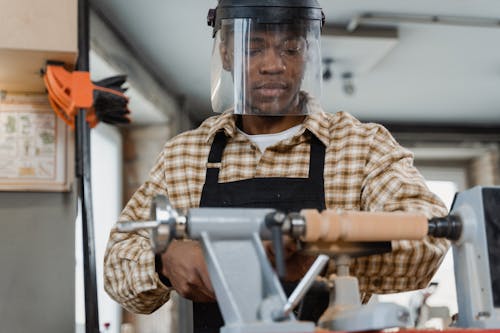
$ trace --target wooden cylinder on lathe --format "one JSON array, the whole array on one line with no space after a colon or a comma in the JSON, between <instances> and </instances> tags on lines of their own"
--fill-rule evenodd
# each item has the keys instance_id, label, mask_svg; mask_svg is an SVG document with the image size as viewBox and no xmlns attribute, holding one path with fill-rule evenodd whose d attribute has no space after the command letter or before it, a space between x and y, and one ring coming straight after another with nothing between
<instances>
[{"instance_id":1,"label":"wooden cylinder on lathe","mask_svg":"<svg viewBox=\"0 0 500 333\"><path fill-rule=\"evenodd\" d=\"M306 242L334 242L338 241L359 242L372 242L398 240L421 240L427 235L428 229L428 219L423 215L414 213L402 212L369 212L347 211L326 210L320 213L316 210L311 209L301 210L301 215L305 217L306 223L306 233L301 239Z\"/></svg>"}]
</instances>

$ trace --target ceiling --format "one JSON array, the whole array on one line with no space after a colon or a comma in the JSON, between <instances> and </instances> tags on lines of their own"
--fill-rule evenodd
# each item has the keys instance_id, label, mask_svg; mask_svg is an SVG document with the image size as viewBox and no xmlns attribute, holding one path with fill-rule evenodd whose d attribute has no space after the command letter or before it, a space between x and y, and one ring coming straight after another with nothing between
<instances>
[{"instance_id":1,"label":"ceiling","mask_svg":"<svg viewBox=\"0 0 500 333\"><path fill-rule=\"evenodd\" d=\"M333 78L323 83L322 104L327 112L348 111L363 120L386 122L473 125L500 125L500 23L500 2L496 0L324 0L320 0L329 26L334 25L345 28L352 19L367 13L393 16L378 24L371 20L359 20L360 28L375 29L381 26L395 28L398 37L386 38L358 38L346 32L341 37L323 36L322 52L324 57L364 57L363 64L353 65L352 94L346 94L342 73L347 65L337 60L332 66ZM216 6L216 0L185 0L181 1L149 0L143 1L121 0L92 1L92 7L111 24L160 83L182 101L183 109L191 114L193 119L199 120L211 115L209 93L210 60L212 47L211 28L206 25L207 10ZM421 22L429 16L442 23ZM453 24L442 24L450 20Z\"/></svg>"}]
</instances>

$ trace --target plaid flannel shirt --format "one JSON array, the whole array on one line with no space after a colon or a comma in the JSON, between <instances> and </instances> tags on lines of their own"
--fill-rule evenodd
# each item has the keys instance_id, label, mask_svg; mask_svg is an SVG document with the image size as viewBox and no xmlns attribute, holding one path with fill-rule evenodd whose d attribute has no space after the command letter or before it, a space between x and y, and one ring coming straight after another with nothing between
<instances>
[{"instance_id":1,"label":"plaid flannel shirt","mask_svg":"<svg viewBox=\"0 0 500 333\"><path fill-rule=\"evenodd\" d=\"M148 220L151 198L158 194L168 195L172 205L178 209L198 207L205 178L209 150L216 132L222 129L229 138L222 158L219 182L229 182L258 177L308 177L310 147L306 130L312 131L326 147L324 176L325 202L328 209L372 211L410 211L423 213L428 217L447 215L446 209L440 200L428 190L422 177L413 165L413 154L400 146L385 128L377 124L360 122L348 113L340 112L334 114L326 113L315 103L309 102L307 106L315 111L306 117L301 129L292 137L267 148L263 153L247 138L237 130L234 114L227 113L209 118L196 129L180 134L166 143L150 173L149 178L135 193L122 212L119 220ZM104 274L105 288L110 296L129 310L138 313L151 313L169 299L170 289L161 282L155 270L155 262L147 231L124 233L113 229L108 242L104 263ZM392 253L358 258L353 263L350 272L358 277L361 291L365 296L374 293L389 293L426 287L436 270L448 248L447 240L428 238L421 241L392 241Z\"/></svg>"}]
</instances>

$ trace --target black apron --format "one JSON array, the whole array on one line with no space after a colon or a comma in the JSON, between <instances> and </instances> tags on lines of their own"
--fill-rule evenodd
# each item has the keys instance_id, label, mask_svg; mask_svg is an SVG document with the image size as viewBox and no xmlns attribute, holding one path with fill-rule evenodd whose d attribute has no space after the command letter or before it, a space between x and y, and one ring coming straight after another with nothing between
<instances>
[{"instance_id":1,"label":"black apron","mask_svg":"<svg viewBox=\"0 0 500 333\"><path fill-rule=\"evenodd\" d=\"M205 181L200 202L200 207L235 207L258 208L271 208L286 212L299 211L306 208L317 209L321 211L325 209L324 176L325 147L317 137L309 131L310 137L310 147L309 178L281 178L277 177L261 178L255 178L225 183L218 183L220 168L207 168ZM193 322L194 333L217 333L224 322L217 303L199 303L193 302ZM329 294L326 286L318 285L311 289L309 293L305 296L301 305L299 319L317 322L320 316L328 306ZM220 163L227 142L227 138L223 131L219 131L216 135L212 144L208 159L208 163ZM289 296L295 287L297 283L282 283L285 293Z\"/></svg>"}]
</instances>

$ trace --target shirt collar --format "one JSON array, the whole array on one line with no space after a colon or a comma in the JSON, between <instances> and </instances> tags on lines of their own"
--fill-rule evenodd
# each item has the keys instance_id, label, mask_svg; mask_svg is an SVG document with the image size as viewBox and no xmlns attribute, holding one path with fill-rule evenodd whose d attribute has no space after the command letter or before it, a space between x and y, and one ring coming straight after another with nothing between
<instances>
[{"instance_id":1,"label":"shirt collar","mask_svg":"<svg viewBox=\"0 0 500 333\"><path fill-rule=\"evenodd\" d=\"M327 147L329 146L330 142L330 121L328 116L316 100L312 99L309 99L307 107L309 108L309 113L305 120L303 124L305 129L309 130L312 133Z\"/></svg>"},{"instance_id":2,"label":"shirt collar","mask_svg":"<svg viewBox=\"0 0 500 333\"><path fill-rule=\"evenodd\" d=\"M232 113L232 109L223 113L218 117L217 117L215 121L209 130L206 138L206 142L209 142L215 135L219 131L223 129L227 137L234 137L237 132L236 121L236 116Z\"/></svg>"},{"instance_id":3,"label":"shirt collar","mask_svg":"<svg viewBox=\"0 0 500 333\"><path fill-rule=\"evenodd\" d=\"M307 104L307 108L309 109L309 113L306 117L303 123L303 127L294 137L302 136L306 129L312 133L326 146L328 146L330 141L329 128L329 121L327 116L317 101L309 97ZM215 121L208 132L205 142L209 142L215 135L218 131L223 130L227 136L232 138L235 137L238 132L236 125L236 116L230 110L221 114Z\"/></svg>"}]
</instances>

